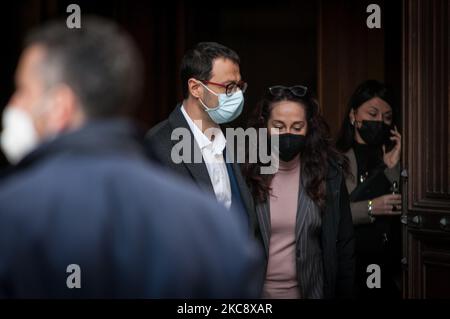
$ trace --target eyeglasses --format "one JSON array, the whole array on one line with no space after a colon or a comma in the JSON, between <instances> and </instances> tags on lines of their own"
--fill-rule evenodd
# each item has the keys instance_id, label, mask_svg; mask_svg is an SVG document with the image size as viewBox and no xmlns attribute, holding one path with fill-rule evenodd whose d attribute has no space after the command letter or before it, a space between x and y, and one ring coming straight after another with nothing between
<instances>
[{"instance_id":1,"label":"eyeglasses","mask_svg":"<svg viewBox=\"0 0 450 319\"><path fill-rule=\"evenodd\" d=\"M241 90L244 94L248 86L248 85L245 81L232 82L226 85L214 82L209 81L201 80L202 83L212 85L218 86L224 88L225 88L225 93L228 97L232 95L239 90Z\"/></svg>"},{"instance_id":2,"label":"eyeglasses","mask_svg":"<svg viewBox=\"0 0 450 319\"><path fill-rule=\"evenodd\" d=\"M272 95L277 97L282 96L289 92L295 96L300 97L302 97L306 95L308 88L304 86L298 85L293 86L289 87L278 85L270 87L269 86L269 91Z\"/></svg>"}]
</instances>

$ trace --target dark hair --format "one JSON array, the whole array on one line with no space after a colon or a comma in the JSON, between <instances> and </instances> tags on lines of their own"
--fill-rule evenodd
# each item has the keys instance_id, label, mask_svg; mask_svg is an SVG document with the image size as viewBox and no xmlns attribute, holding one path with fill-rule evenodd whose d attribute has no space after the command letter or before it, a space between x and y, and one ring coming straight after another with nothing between
<instances>
[{"instance_id":1,"label":"dark hair","mask_svg":"<svg viewBox=\"0 0 450 319\"><path fill-rule=\"evenodd\" d=\"M249 127L262 128L267 127L268 122L274 104L281 101L290 101L298 103L304 107L307 121L306 145L301 157L301 166L302 182L308 195L320 208L324 208L326 195L326 180L330 161L345 168L346 163L343 156L333 148L328 125L320 114L318 102L309 91L302 97L298 97L287 91L283 95L274 96L268 91L259 103L249 122ZM260 174L261 163L246 163L243 167L243 171L254 197L259 202L264 202L268 197L271 190L270 186L274 175L266 174Z\"/></svg>"},{"instance_id":2,"label":"dark hair","mask_svg":"<svg viewBox=\"0 0 450 319\"><path fill-rule=\"evenodd\" d=\"M181 77L183 92L183 97L187 98L189 95L188 79L195 78L201 80L210 80L212 76L213 63L215 59L220 58L228 59L239 65L240 63L240 59L236 52L218 43L212 42L202 42L197 44L194 48L188 51L184 56L181 63L180 73Z\"/></svg>"},{"instance_id":3,"label":"dark hair","mask_svg":"<svg viewBox=\"0 0 450 319\"><path fill-rule=\"evenodd\" d=\"M336 144L337 149L345 153L353 146L355 141L354 136L354 127L350 122L349 115L352 110L356 110L363 104L373 98L377 97L383 100L390 105L393 111L393 117L395 121L394 98L391 89L381 82L374 80L367 80L359 85L351 97L348 104L348 108L339 132Z\"/></svg>"},{"instance_id":4,"label":"dark hair","mask_svg":"<svg viewBox=\"0 0 450 319\"><path fill-rule=\"evenodd\" d=\"M138 101L143 83L142 59L130 37L120 28L115 24L102 18L90 17L84 17L82 27L78 29L68 29L64 20L51 22L31 33L26 39L25 46L42 45L45 51L45 57L41 65L43 80L48 87L58 83L65 83L72 89L78 98L85 115L92 118L131 114Z\"/></svg>"}]
</instances>

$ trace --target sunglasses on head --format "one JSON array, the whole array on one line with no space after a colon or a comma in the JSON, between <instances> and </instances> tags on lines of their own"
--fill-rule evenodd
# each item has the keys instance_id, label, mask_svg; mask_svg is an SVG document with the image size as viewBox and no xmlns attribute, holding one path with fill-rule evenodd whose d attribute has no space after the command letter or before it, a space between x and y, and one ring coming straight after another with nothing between
<instances>
[{"instance_id":1,"label":"sunglasses on head","mask_svg":"<svg viewBox=\"0 0 450 319\"><path fill-rule=\"evenodd\" d=\"M278 85L274 86L269 87L269 91L271 95L278 97L278 96L282 96L289 92L293 95L298 97L302 97L306 95L308 89L306 86L298 85L293 86L289 87Z\"/></svg>"}]
</instances>

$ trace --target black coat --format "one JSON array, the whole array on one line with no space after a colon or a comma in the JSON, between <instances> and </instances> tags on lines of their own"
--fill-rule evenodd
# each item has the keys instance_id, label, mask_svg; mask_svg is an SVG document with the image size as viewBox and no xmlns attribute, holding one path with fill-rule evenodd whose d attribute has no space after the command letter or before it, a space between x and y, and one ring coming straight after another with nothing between
<instances>
[{"instance_id":1,"label":"black coat","mask_svg":"<svg viewBox=\"0 0 450 319\"><path fill-rule=\"evenodd\" d=\"M321 237L325 277L324 294L326 298L346 298L354 296L355 268L355 244L352 217L348 193L345 182L345 177L342 168L337 164L330 162L327 179L327 188L326 207L322 216L322 239Z\"/></svg>"},{"instance_id":2,"label":"black coat","mask_svg":"<svg viewBox=\"0 0 450 319\"><path fill-rule=\"evenodd\" d=\"M254 242L249 240L247 228L231 217L222 206L193 190L188 183L160 171L148 161L130 123L112 120L91 123L76 131L62 135L40 147L24 159L9 176L0 180L0 297L23 298L149 298L172 297L179 298L202 297L222 298L237 297L255 297L253 275L255 268L260 262L255 254ZM81 267L81 289L69 289L66 284L67 274L66 269L72 263Z\"/></svg>"}]
</instances>

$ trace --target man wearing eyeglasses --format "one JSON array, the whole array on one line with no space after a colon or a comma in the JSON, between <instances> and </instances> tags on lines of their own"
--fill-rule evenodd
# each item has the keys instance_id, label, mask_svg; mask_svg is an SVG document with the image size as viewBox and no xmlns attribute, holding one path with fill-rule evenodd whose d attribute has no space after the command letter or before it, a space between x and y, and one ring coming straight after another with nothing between
<instances>
[{"instance_id":1,"label":"man wearing eyeglasses","mask_svg":"<svg viewBox=\"0 0 450 319\"><path fill-rule=\"evenodd\" d=\"M251 230L256 233L256 220L253 201L237 163L231 159L231 150L227 150L225 136L220 128L220 124L229 123L240 115L244 105L244 93L247 87L246 83L242 81L239 67L240 61L239 56L232 50L220 44L212 42L202 42L184 55L181 65L181 77L183 88L184 100L175 109L168 118L151 129L147 136L147 140L154 154L163 165L196 183L202 191L212 195L227 208L234 212L238 212L250 226ZM188 130L191 148L189 160L178 161L174 156L178 154L174 148L180 141L172 136L180 127ZM195 154L201 154L197 159Z\"/></svg>"}]
</instances>

